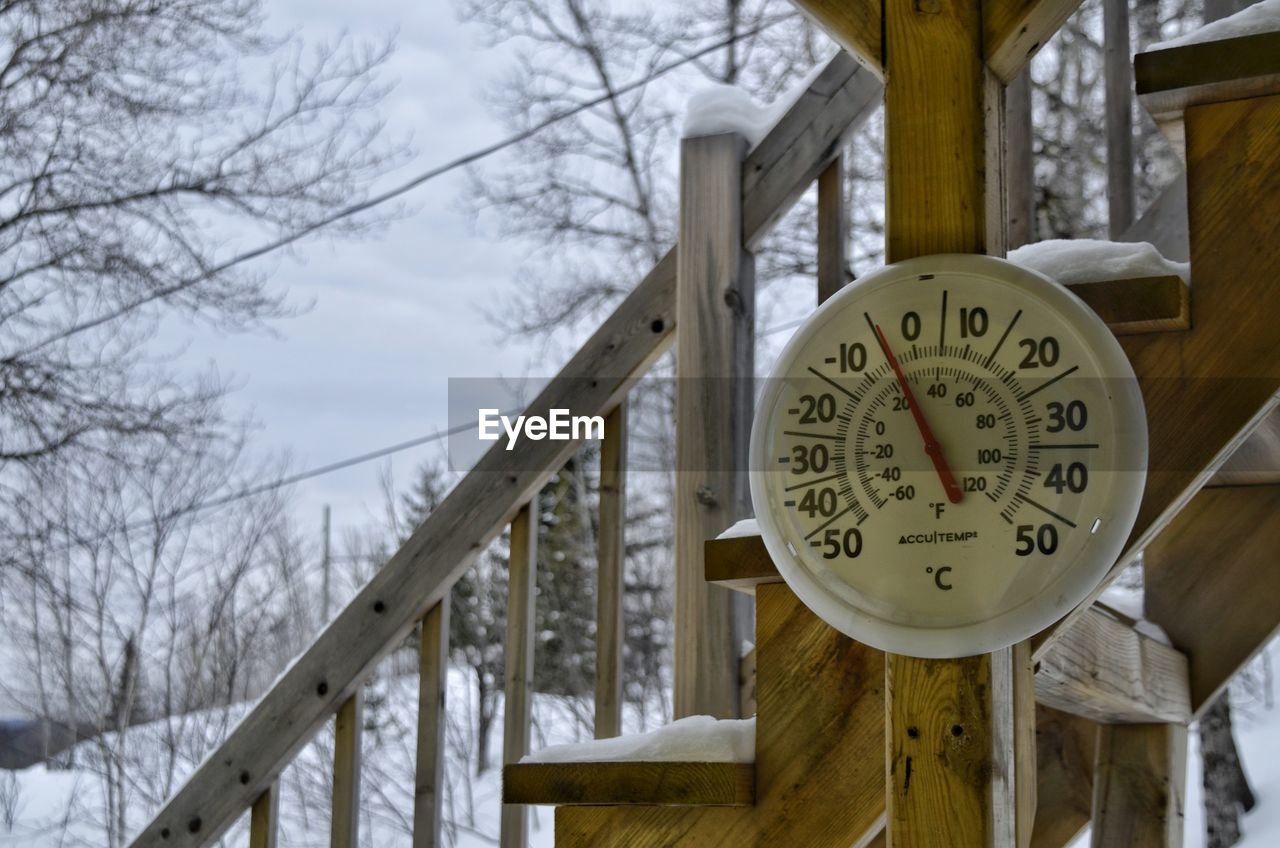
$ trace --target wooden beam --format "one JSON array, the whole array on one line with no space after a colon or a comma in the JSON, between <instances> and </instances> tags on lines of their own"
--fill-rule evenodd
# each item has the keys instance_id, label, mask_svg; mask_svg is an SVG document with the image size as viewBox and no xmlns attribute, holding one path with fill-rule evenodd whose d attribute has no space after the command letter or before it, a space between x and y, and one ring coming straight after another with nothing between
<instances>
[{"instance_id":1,"label":"wooden beam","mask_svg":"<svg viewBox=\"0 0 1280 848\"><path fill-rule=\"evenodd\" d=\"M681 146L680 224L677 301L675 562L676 567L673 711L676 718L699 714L731 719L738 716L738 635L735 639L732 593L704 581L703 544L749 512L745 474L753 394L754 330L754 259L743 247L739 184L746 141L738 134L683 139ZM726 422L727 428L708 428L708 421Z\"/></svg>"},{"instance_id":2,"label":"wooden beam","mask_svg":"<svg viewBox=\"0 0 1280 848\"><path fill-rule=\"evenodd\" d=\"M599 493L599 521L597 559L596 675L594 697L594 735L597 739L617 736L621 733L622 711L622 660L626 493L627 436L627 406L621 403L606 416L601 447Z\"/></svg>"},{"instance_id":3,"label":"wooden beam","mask_svg":"<svg viewBox=\"0 0 1280 848\"><path fill-rule=\"evenodd\" d=\"M1240 668L1267 644L1280 625L1280 572L1276 569L1280 541L1280 485L1204 489L1198 494L1144 553L1146 609L1149 616L1162 626L1190 661L1190 706L1197 714L1206 708Z\"/></svg>"},{"instance_id":4,"label":"wooden beam","mask_svg":"<svg viewBox=\"0 0 1280 848\"><path fill-rule=\"evenodd\" d=\"M358 848L363 721L363 689L361 688L345 701L338 711L335 720L335 746L334 750L331 831L331 848Z\"/></svg>"},{"instance_id":5,"label":"wooden beam","mask_svg":"<svg viewBox=\"0 0 1280 848\"><path fill-rule=\"evenodd\" d=\"M1173 648L1136 629L1110 611L1095 607L1084 612L1039 661L1035 679L1035 695L1038 702L1097 721L1128 722L1187 721L1191 714L1187 658ZM752 592L764 585L783 582L759 535L707 541L705 548L707 579L741 591Z\"/></svg>"},{"instance_id":6,"label":"wooden beam","mask_svg":"<svg viewBox=\"0 0 1280 848\"><path fill-rule=\"evenodd\" d=\"M1192 44L1138 54L1133 61L1138 98L1179 153L1185 157L1185 131L1183 120L1185 111L1193 106L1263 97L1280 93L1280 32L1268 32L1215 41Z\"/></svg>"},{"instance_id":7,"label":"wooden beam","mask_svg":"<svg viewBox=\"0 0 1280 848\"><path fill-rule=\"evenodd\" d=\"M984 66L984 5L958 0L886 0L884 7L886 74L886 255L889 263L933 253L982 253L1004 256L1007 220L1003 157L1005 108L1003 87ZM1019 665L1029 665L1029 650L1008 648L987 655L947 661L886 655L886 841L894 848L949 848L956 845L1015 848L1020 833L1029 834L1032 799L1017 790L1020 774L1025 784L1036 755L1026 729L1034 720L1029 688L1018 698Z\"/></svg>"},{"instance_id":8,"label":"wooden beam","mask_svg":"<svg viewBox=\"0 0 1280 848\"><path fill-rule=\"evenodd\" d=\"M1189 284L1178 275L1165 275L1069 285L1069 289L1091 307L1116 335L1124 335L1185 330L1191 328L1191 296Z\"/></svg>"},{"instance_id":9,"label":"wooden beam","mask_svg":"<svg viewBox=\"0 0 1280 848\"><path fill-rule=\"evenodd\" d=\"M1034 145L1032 119L1032 88L1029 70L1024 68L1009 84L1006 91L1006 145L1005 149L1007 209L1008 213L1008 248L1012 249L1035 241L1035 200Z\"/></svg>"},{"instance_id":10,"label":"wooden beam","mask_svg":"<svg viewBox=\"0 0 1280 848\"><path fill-rule=\"evenodd\" d=\"M757 596L758 701L754 806L692 809L675 807L563 807L556 810L556 848L668 848L673 845L695 845L701 848L740 848L745 845L793 846L859 846L864 836L873 837L884 810L884 654L850 640L821 621L783 584L761 586Z\"/></svg>"},{"instance_id":11,"label":"wooden beam","mask_svg":"<svg viewBox=\"0 0 1280 848\"><path fill-rule=\"evenodd\" d=\"M1060 712L1041 705L1036 708L1037 784L1038 801L1030 848L1067 848L1091 822L1093 773L1098 725L1086 719Z\"/></svg>"},{"instance_id":12,"label":"wooden beam","mask_svg":"<svg viewBox=\"0 0 1280 848\"><path fill-rule=\"evenodd\" d=\"M1035 681L1037 702L1100 723L1187 722L1191 719L1188 658L1177 650L1121 621L1096 606L1079 618L1072 627L1038 663Z\"/></svg>"},{"instance_id":13,"label":"wooden beam","mask_svg":"<svg viewBox=\"0 0 1280 848\"><path fill-rule=\"evenodd\" d=\"M1003 104L998 85L987 84L983 67L981 5L967 0L934 0L925 4L907 0L885 0L886 53L889 57L885 93L886 239L887 262L936 253L990 253L1003 256L1004 214L992 218L988 204L994 202L1003 210L1002 190L988 191L988 179L998 186L1001 168L998 159L1003 141L999 131L988 131L988 99ZM1003 124L1003 105L989 112Z\"/></svg>"},{"instance_id":14,"label":"wooden beam","mask_svg":"<svg viewBox=\"0 0 1280 848\"><path fill-rule=\"evenodd\" d=\"M772 228L837 156L847 140L882 104L884 88L871 72L860 68L848 53L841 52L836 55L792 107L785 120L752 149L743 167L743 225L746 247L755 249Z\"/></svg>"},{"instance_id":15,"label":"wooden beam","mask_svg":"<svg viewBox=\"0 0 1280 848\"><path fill-rule=\"evenodd\" d=\"M1186 114L1192 265L1196 270L1193 327L1185 332L1122 336L1119 340L1136 372L1147 410L1149 457L1146 487L1126 553L1083 604L1052 628L1035 637L1037 659L1141 550L1149 545L1274 408L1280 383L1280 335L1275 332L1274 316L1280 313L1280 290L1273 282L1280 274L1280 148L1272 143L1280 129L1279 95L1190 107ZM1187 426L1187 414L1196 414L1196 427Z\"/></svg>"},{"instance_id":16,"label":"wooden beam","mask_svg":"<svg viewBox=\"0 0 1280 848\"><path fill-rule=\"evenodd\" d=\"M276 848L278 840L279 820L279 782L274 782L253 804L251 810L249 844L250 848Z\"/></svg>"},{"instance_id":17,"label":"wooden beam","mask_svg":"<svg viewBox=\"0 0 1280 848\"><path fill-rule=\"evenodd\" d=\"M214 841L248 808L385 654L407 636L429 608L447 596L454 582L515 514L578 447L577 442L526 441L515 458L499 444L485 454L473 469L247 715L234 731L137 835L132 844L141 848L192 848ZM761 239L771 225L789 209L838 151L841 141L877 108L881 84L845 53L834 57L790 110L748 156L743 173L743 220L747 242ZM526 415L548 416L552 408L570 408L582 414L602 414L621 400L631 385L668 348L674 336L676 255L673 248L641 281L525 410Z\"/></svg>"},{"instance_id":18,"label":"wooden beam","mask_svg":"<svg viewBox=\"0 0 1280 848\"><path fill-rule=\"evenodd\" d=\"M535 502L521 507L511 524L506 617L506 637L504 647L504 717L503 762L507 765L518 762L529 750L532 709L532 689L538 529ZM528 838L528 811L524 806L504 803L501 811L500 848L524 848Z\"/></svg>"},{"instance_id":19,"label":"wooden beam","mask_svg":"<svg viewBox=\"0 0 1280 848\"><path fill-rule=\"evenodd\" d=\"M846 248L848 236L848 221L843 194L844 172L844 156L838 156L819 176L817 183L817 288L819 305L824 302L847 283L847 265Z\"/></svg>"},{"instance_id":20,"label":"wooden beam","mask_svg":"<svg viewBox=\"0 0 1280 848\"><path fill-rule=\"evenodd\" d=\"M984 34L987 62L994 73L1005 83L1012 81L1029 63L1031 59L1079 7L1081 0L983 0Z\"/></svg>"},{"instance_id":21,"label":"wooden beam","mask_svg":"<svg viewBox=\"0 0 1280 848\"><path fill-rule=\"evenodd\" d=\"M503 771L503 803L571 805L747 806L754 802L755 763L703 762L647 762L526 763L506 766Z\"/></svg>"},{"instance_id":22,"label":"wooden beam","mask_svg":"<svg viewBox=\"0 0 1280 848\"><path fill-rule=\"evenodd\" d=\"M1228 486L1273 485L1280 484L1280 409L1272 411L1226 460L1208 482L1206 486Z\"/></svg>"},{"instance_id":23,"label":"wooden beam","mask_svg":"<svg viewBox=\"0 0 1280 848\"><path fill-rule=\"evenodd\" d=\"M436 848L441 842L443 787L443 770L445 758L446 703L450 623L450 598L446 597L431 608L423 619L419 645L419 692L414 801L413 848Z\"/></svg>"},{"instance_id":24,"label":"wooden beam","mask_svg":"<svg viewBox=\"0 0 1280 848\"><path fill-rule=\"evenodd\" d=\"M1173 724L1148 724L1144 725L1104 725L1099 728L1095 774L1091 846L1095 848L1122 846L1129 848L1181 848L1183 835L1187 732L1186 726Z\"/></svg>"},{"instance_id":25,"label":"wooden beam","mask_svg":"<svg viewBox=\"0 0 1280 848\"><path fill-rule=\"evenodd\" d=\"M1108 200L1110 237L1116 239L1132 225L1135 216L1133 136L1133 78L1130 47L1129 0L1103 0L1104 43L1105 115L1107 146Z\"/></svg>"},{"instance_id":26,"label":"wooden beam","mask_svg":"<svg viewBox=\"0 0 1280 848\"><path fill-rule=\"evenodd\" d=\"M882 0L793 0L793 3L842 47L883 79L884 55L882 35Z\"/></svg>"}]
</instances>

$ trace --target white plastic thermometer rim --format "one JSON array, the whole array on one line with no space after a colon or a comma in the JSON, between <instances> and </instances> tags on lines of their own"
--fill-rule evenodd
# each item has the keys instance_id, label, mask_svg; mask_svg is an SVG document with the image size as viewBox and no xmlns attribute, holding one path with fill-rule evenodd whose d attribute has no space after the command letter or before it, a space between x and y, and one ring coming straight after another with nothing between
<instances>
[{"instance_id":1,"label":"white plastic thermometer rim","mask_svg":"<svg viewBox=\"0 0 1280 848\"><path fill-rule=\"evenodd\" d=\"M876 617L834 595L794 552L768 505L769 451L770 419L786 380L802 350L848 302L897 284L909 285L922 274L989 277L1017 285L1039 298L1079 334L1108 378L1136 381L1130 362L1106 324L1071 291L1037 272L993 257L964 254L941 254L912 259L886 266L841 289L810 316L785 346L771 373L753 421L750 448L750 485L752 500L763 541L785 582L812 611L839 631L863 643L892 653L929 658L960 657L992 652L1031 637L1061 618L1090 594L1120 556L1138 514L1146 473L1119 474L1111 490L1108 517L1093 539L1045 590L1022 604L981 621L954 627L917 627ZM1112 393L1117 467L1146 472L1148 447L1145 409L1138 391Z\"/></svg>"}]
</instances>

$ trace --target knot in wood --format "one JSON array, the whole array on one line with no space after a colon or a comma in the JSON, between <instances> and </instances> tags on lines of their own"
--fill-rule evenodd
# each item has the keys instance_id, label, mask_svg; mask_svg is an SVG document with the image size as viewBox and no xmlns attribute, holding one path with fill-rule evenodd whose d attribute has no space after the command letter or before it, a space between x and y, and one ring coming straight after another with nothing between
<instances>
[{"instance_id":1,"label":"knot in wood","mask_svg":"<svg viewBox=\"0 0 1280 848\"><path fill-rule=\"evenodd\" d=\"M915 0L914 6L916 11L920 13L934 15L942 13L942 5L941 0Z\"/></svg>"},{"instance_id":2,"label":"knot in wood","mask_svg":"<svg viewBox=\"0 0 1280 848\"><path fill-rule=\"evenodd\" d=\"M724 301L734 315L740 317L747 314L747 306L745 300L736 288L729 288L725 290Z\"/></svg>"},{"instance_id":3,"label":"knot in wood","mask_svg":"<svg viewBox=\"0 0 1280 848\"><path fill-rule=\"evenodd\" d=\"M697 488L695 496L699 503L706 506L713 507L718 505L718 499L715 492L710 486L703 484Z\"/></svg>"}]
</instances>

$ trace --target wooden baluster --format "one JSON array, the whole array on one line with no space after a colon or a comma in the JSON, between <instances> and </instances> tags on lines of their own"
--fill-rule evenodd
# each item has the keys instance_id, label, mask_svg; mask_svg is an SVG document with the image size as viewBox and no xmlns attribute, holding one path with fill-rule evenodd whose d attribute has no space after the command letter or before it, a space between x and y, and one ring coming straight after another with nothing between
<instances>
[{"instance_id":1,"label":"wooden baluster","mask_svg":"<svg viewBox=\"0 0 1280 848\"><path fill-rule=\"evenodd\" d=\"M625 551L625 492L627 449L627 409L624 401L606 416L600 458L596 662L594 734L596 738L614 737L621 733L622 702L621 649L623 633L623 606Z\"/></svg>"},{"instance_id":2,"label":"wooden baluster","mask_svg":"<svg viewBox=\"0 0 1280 848\"><path fill-rule=\"evenodd\" d=\"M1097 848L1124 846L1128 848L1175 848L1182 845L1187 746L1187 727L1175 724L1141 724L1137 725L1103 725L1099 727L1094 786L1091 844Z\"/></svg>"},{"instance_id":3,"label":"wooden baluster","mask_svg":"<svg viewBox=\"0 0 1280 848\"><path fill-rule=\"evenodd\" d=\"M511 524L504 682L505 695L503 760L505 765L517 762L528 752L531 716L531 684L533 672L533 638L537 551L536 493L535 500L520 509ZM528 818L526 806L521 805L503 805L500 828L500 848L523 848L527 843Z\"/></svg>"},{"instance_id":4,"label":"wooden baluster","mask_svg":"<svg viewBox=\"0 0 1280 848\"><path fill-rule=\"evenodd\" d=\"M746 480L748 438L753 406L755 288L753 258L744 246L742 218L742 159L747 144L741 136L733 133L683 139L681 146L680 223L676 297L677 327L675 569L674 715L710 714L721 719L739 716L739 644L750 635L749 598L734 599L730 590L705 583L703 544L750 511Z\"/></svg>"},{"instance_id":5,"label":"wooden baluster","mask_svg":"<svg viewBox=\"0 0 1280 848\"><path fill-rule=\"evenodd\" d=\"M359 791L361 763L361 748L363 724L363 687L359 686L353 695L344 702L338 711L335 722L335 741L333 771L333 787L331 833L331 848L357 848L359 825Z\"/></svg>"},{"instance_id":6,"label":"wooden baluster","mask_svg":"<svg viewBox=\"0 0 1280 848\"><path fill-rule=\"evenodd\" d=\"M847 262L846 251L848 235L848 217L843 196L844 168L844 154L835 158L819 176L817 183L817 275L818 303L823 303L845 285L847 278Z\"/></svg>"},{"instance_id":7,"label":"wooden baluster","mask_svg":"<svg viewBox=\"0 0 1280 848\"><path fill-rule=\"evenodd\" d=\"M450 594L430 609L422 621L420 638L418 727L414 809L413 848L433 848L440 844L445 740L445 716L449 646Z\"/></svg>"},{"instance_id":8,"label":"wooden baluster","mask_svg":"<svg viewBox=\"0 0 1280 848\"><path fill-rule=\"evenodd\" d=\"M1107 139L1109 231L1112 239L1119 238L1134 222L1134 172L1132 107L1134 98L1132 56L1130 51L1129 0L1103 0L1104 36L1105 108Z\"/></svg>"},{"instance_id":9,"label":"wooden baluster","mask_svg":"<svg viewBox=\"0 0 1280 848\"><path fill-rule=\"evenodd\" d=\"M276 848L278 832L279 806L279 781L277 780L254 801L251 810L250 832L249 843L250 848Z\"/></svg>"}]
</instances>

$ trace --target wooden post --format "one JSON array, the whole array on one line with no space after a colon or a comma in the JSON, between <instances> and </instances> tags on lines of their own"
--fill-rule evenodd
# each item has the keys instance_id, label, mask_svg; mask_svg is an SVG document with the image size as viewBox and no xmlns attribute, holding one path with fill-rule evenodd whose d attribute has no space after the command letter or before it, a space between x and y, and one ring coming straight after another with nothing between
<instances>
[{"instance_id":1,"label":"wooden post","mask_svg":"<svg viewBox=\"0 0 1280 848\"><path fill-rule=\"evenodd\" d=\"M847 278L847 260L848 218L843 196L844 170L844 155L840 154L820 175L817 181L817 277L818 303L823 303L845 285Z\"/></svg>"},{"instance_id":2,"label":"wooden post","mask_svg":"<svg viewBox=\"0 0 1280 848\"><path fill-rule=\"evenodd\" d=\"M345 701L339 709L335 721L335 741L333 771L333 787L331 833L331 848L359 848L359 805L363 716L363 687L358 687L353 695Z\"/></svg>"},{"instance_id":3,"label":"wooden post","mask_svg":"<svg viewBox=\"0 0 1280 848\"><path fill-rule=\"evenodd\" d=\"M956 252L1004 255L1007 218L1002 162L1005 112L1003 87L984 64L982 4L953 0L888 0L884 5L886 72L886 252L890 263L925 254ZM1034 700L1029 693L1029 649L1019 646L988 655L955 660L927 660L894 655L886 656L887 832L889 848L950 848L956 846L1011 848L1029 837L1032 800L1014 787L1029 783L1034 767Z\"/></svg>"},{"instance_id":4,"label":"wooden post","mask_svg":"<svg viewBox=\"0 0 1280 848\"><path fill-rule=\"evenodd\" d=\"M594 734L597 739L617 736L621 733L622 701L621 649L623 634L623 596L624 592L627 435L627 409L624 401L606 416L601 447L599 495L599 523L597 569L597 619L596 642L595 719Z\"/></svg>"},{"instance_id":5,"label":"wooden post","mask_svg":"<svg viewBox=\"0 0 1280 848\"><path fill-rule=\"evenodd\" d=\"M1105 109L1106 115L1109 224L1110 237L1116 239L1130 227L1134 220L1134 165L1132 135L1133 73L1130 49L1129 0L1103 0L1104 32Z\"/></svg>"},{"instance_id":6,"label":"wooden post","mask_svg":"<svg viewBox=\"0 0 1280 848\"><path fill-rule=\"evenodd\" d=\"M511 524L506 640L504 654L504 729L503 762L507 764L518 762L529 750L531 711L531 685L533 673L533 639L537 552L536 493L534 501L526 504L519 510ZM500 827L500 848L523 848L527 843L528 816L526 806L503 804Z\"/></svg>"},{"instance_id":7,"label":"wooden post","mask_svg":"<svg viewBox=\"0 0 1280 848\"><path fill-rule=\"evenodd\" d=\"M413 837L413 848L435 848L440 842L445 741L445 720L449 643L450 596L446 596L428 611L422 622L420 642L420 669Z\"/></svg>"},{"instance_id":8,"label":"wooden post","mask_svg":"<svg viewBox=\"0 0 1280 848\"><path fill-rule=\"evenodd\" d=\"M260 795L251 808L250 836L249 843L250 848L276 848L278 836L279 802L279 781L274 781L268 789Z\"/></svg>"},{"instance_id":9,"label":"wooden post","mask_svg":"<svg viewBox=\"0 0 1280 848\"><path fill-rule=\"evenodd\" d=\"M744 247L741 198L743 138L733 133L682 140L680 223L677 269L677 383L676 556L674 717L700 713L727 719L738 715L738 647L744 635L735 623L735 603L731 591L705 583L703 545L746 512L749 497L746 483L747 449L752 407L754 280L753 259Z\"/></svg>"},{"instance_id":10,"label":"wooden post","mask_svg":"<svg viewBox=\"0 0 1280 848\"><path fill-rule=\"evenodd\" d=\"M1093 795L1092 847L1123 846L1130 848L1178 848L1182 846L1187 745L1187 727L1175 724L1148 724L1144 725L1104 725L1099 728Z\"/></svg>"},{"instance_id":11,"label":"wooden post","mask_svg":"<svg viewBox=\"0 0 1280 848\"><path fill-rule=\"evenodd\" d=\"M1032 121L1032 86L1029 68L1025 68L1006 88L1006 117L1007 139L1005 147L1005 165L1008 214L1008 247L1012 249L1035 241L1035 202L1034 141Z\"/></svg>"}]
</instances>

